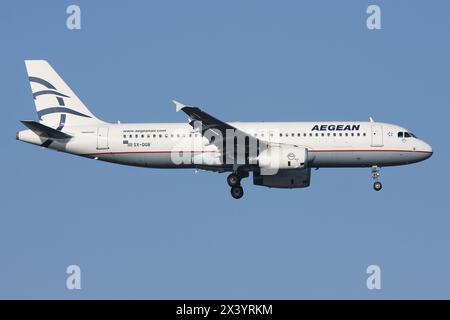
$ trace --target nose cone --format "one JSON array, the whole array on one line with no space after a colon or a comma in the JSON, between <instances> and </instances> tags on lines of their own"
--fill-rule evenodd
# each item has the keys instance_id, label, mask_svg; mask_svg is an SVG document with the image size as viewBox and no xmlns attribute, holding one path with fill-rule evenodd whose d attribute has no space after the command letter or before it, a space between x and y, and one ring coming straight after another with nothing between
<instances>
[{"instance_id":1,"label":"nose cone","mask_svg":"<svg viewBox=\"0 0 450 320\"><path fill-rule=\"evenodd\" d=\"M422 146L421 150L424 156L424 158L423 160L427 159L432 156L433 152L431 145L423 141L422 142Z\"/></svg>"}]
</instances>

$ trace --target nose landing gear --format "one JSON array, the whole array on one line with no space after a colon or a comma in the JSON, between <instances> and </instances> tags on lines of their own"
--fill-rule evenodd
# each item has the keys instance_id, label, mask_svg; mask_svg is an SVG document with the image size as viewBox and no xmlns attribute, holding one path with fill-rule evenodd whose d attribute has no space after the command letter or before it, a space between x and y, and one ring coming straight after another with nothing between
<instances>
[{"instance_id":1,"label":"nose landing gear","mask_svg":"<svg viewBox=\"0 0 450 320\"><path fill-rule=\"evenodd\" d=\"M372 177L374 181L373 187L375 191L380 191L382 188L382 184L379 180L380 174L380 169L378 166L374 165L371 170L372 170Z\"/></svg>"},{"instance_id":2,"label":"nose landing gear","mask_svg":"<svg viewBox=\"0 0 450 320\"><path fill-rule=\"evenodd\" d=\"M380 191L382 188L382 183L377 181L377 183L376 181L373 185L374 190L376 191Z\"/></svg>"},{"instance_id":3,"label":"nose landing gear","mask_svg":"<svg viewBox=\"0 0 450 320\"><path fill-rule=\"evenodd\" d=\"M244 173L238 172L232 172L227 178L227 182L230 187L231 187L231 194L234 199L239 199L243 197L244 193L244 191L241 185L241 179L245 177L248 177L248 172L242 172Z\"/></svg>"}]
</instances>

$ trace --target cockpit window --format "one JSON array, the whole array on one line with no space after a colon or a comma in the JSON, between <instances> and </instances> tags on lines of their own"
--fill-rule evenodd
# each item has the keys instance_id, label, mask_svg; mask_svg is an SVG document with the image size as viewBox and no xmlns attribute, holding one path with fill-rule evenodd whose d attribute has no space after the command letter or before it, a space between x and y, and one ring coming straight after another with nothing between
<instances>
[{"instance_id":1,"label":"cockpit window","mask_svg":"<svg viewBox=\"0 0 450 320\"><path fill-rule=\"evenodd\" d=\"M398 132L398 138L409 138L414 137L412 138L417 138L413 133L409 132Z\"/></svg>"}]
</instances>

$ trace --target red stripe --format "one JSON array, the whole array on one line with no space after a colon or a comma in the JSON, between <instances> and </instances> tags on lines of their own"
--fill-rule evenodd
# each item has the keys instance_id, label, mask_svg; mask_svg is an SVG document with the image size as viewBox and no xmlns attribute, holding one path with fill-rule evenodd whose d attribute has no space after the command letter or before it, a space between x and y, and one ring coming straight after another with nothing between
<instances>
[{"instance_id":1,"label":"red stripe","mask_svg":"<svg viewBox=\"0 0 450 320\"><path fill-rule=\"evenodd\" d=\"M84 154L85 156L108 155L131 154L161 154L184 153L214 153L218 151L202 151L182 150L174 151L162 150L160 151L138 151L128 152L130 151L124 152L104 152L98 153ZM358 149L352 150L337 149L335 150L308 150L308 152L320 153L345 152L379 152L402 153L421 153L430 154L433 152L427 151L401 150L356 150Z\"/></svg>"},{"instance_id":2,"label":"red stripe","mask_svg":"<svg viewBox=\"0 0 450 320\"><path fill-rule=\"evenodd\" d=\"M339 149L335 150L308 150L308 152L314 152L318 153L323 152L382 152L401 153L421 153L430 154L433 152L429 151L409 150L388 150L384 149L374 150L356 150L358 149L352 150L346 150Z\"/></svg>"},{"instance_id":3,"label":"red stripe","mask_svg":"<svg viewBox=\"0 0 450 320\"><path fill-rule=\"evenodd\" d=\"M84 154L84 156L105 155L130 154L162 154L183 153L214 153L217 151L192 151L186 150L172 151L168 151L162 150L164 151L139 151L127 152L106 152L96 153Z\"/></svg>"}]
</instances>

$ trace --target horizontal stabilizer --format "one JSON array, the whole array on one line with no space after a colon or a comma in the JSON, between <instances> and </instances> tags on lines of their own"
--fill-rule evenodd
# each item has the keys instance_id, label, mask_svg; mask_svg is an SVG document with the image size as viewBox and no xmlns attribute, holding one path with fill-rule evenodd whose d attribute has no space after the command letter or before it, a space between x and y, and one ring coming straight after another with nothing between
<instances>
[{"instance_id":1,"label":"horizontal stabilizer","mask_svg":"<svg viewBox=\"0 0 450 320\"><path fill-rule=\"evenodd\" d=\"M35 121L21 121L25 126L40 136L45 137L57 139L68 139L72 138L72 136L47 126Z\"/></svg>"}]
</instances>

